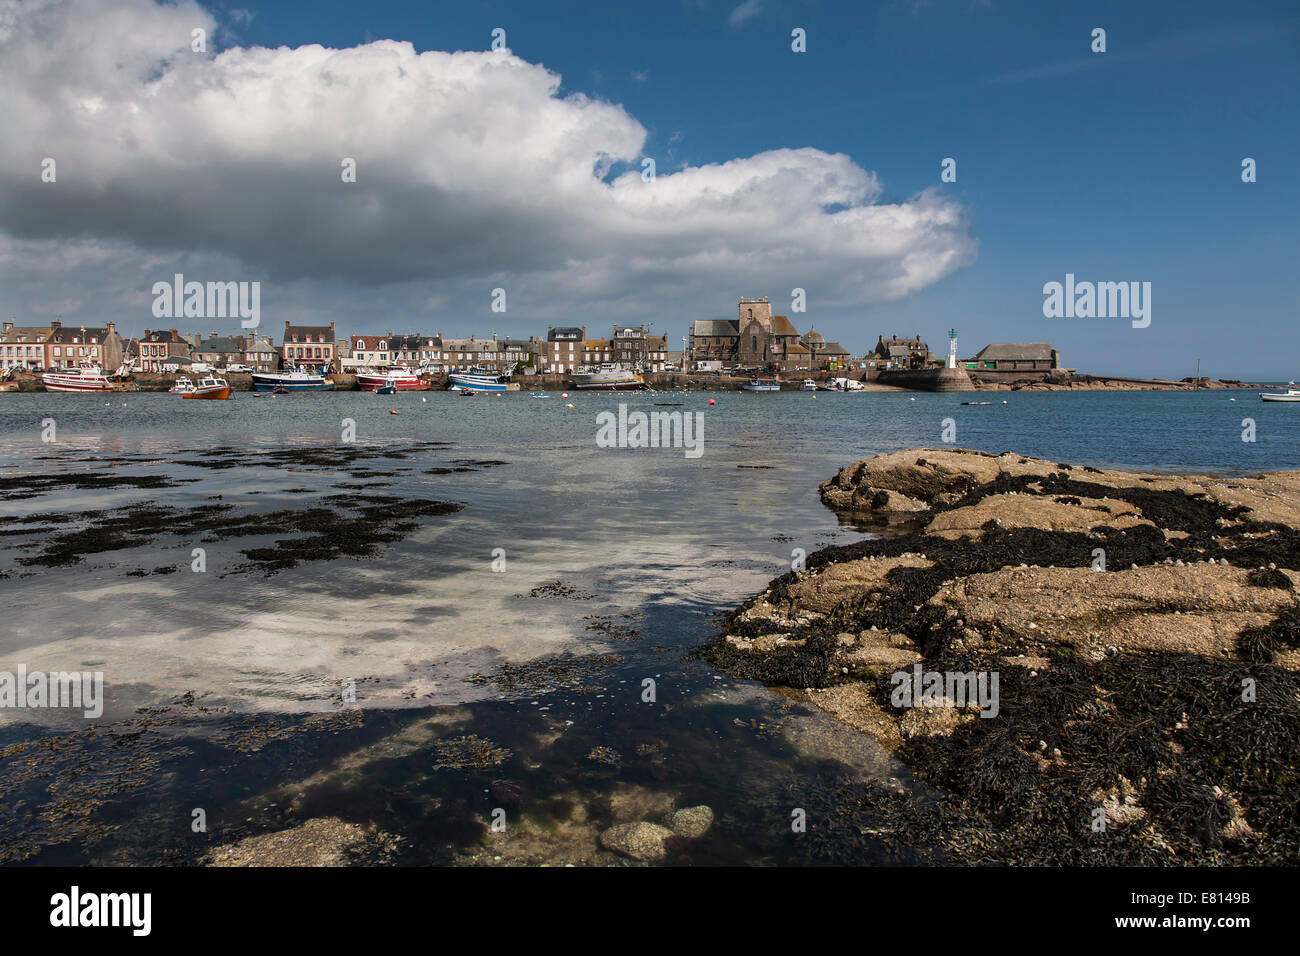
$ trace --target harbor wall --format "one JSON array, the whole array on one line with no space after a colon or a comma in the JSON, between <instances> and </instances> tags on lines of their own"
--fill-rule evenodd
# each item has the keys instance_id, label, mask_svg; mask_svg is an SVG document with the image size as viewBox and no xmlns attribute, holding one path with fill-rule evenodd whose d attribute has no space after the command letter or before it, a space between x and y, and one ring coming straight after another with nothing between
<instances>
[{"instance_id":1,"label":"harbor wall","mask_svg":"<svg viewBox=\"0 0 1300 956\"><path fill-rule=\"evenodd\" d=\"M945 392L974 391L975 386L964 368L949 369L945 368L911 369L889 369L881 371L875 380L880 384L914 390Z\"/></svg>"}]
</instances>

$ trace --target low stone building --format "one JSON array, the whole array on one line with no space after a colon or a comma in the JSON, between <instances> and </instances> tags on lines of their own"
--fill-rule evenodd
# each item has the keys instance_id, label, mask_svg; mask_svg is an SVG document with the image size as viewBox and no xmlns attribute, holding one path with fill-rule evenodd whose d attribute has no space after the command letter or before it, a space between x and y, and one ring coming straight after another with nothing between
<instances>
[{"instance_id":1,"label":"low stone building","mask_svg":"<svg viewBox=\"0 0 1300 956\"><path fill-rule=\"evenodd\" d=\"M1059 353L1050 343L993 343L986 346L970 359L962 360L961 364L967 369L973 371L1045 371L1061 368Z\"/></svg>"}]
</instances>

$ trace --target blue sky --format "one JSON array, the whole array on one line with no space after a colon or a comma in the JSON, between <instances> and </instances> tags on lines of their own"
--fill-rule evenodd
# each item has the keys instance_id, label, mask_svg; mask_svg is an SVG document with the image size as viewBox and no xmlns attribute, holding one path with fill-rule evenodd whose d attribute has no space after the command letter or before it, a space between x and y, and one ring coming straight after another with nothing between
<instances>
[{"instance_id":1,"label":"blue sky","mask_svg":"<svg viewBox=\"0 0 1300 956\"><path fill-rule=\"evenodd\" d=\"M880 332L924 333L935 348L949 325L959 326L964 352L992 340L1051 340L1080 369L1172 375L1191 374L1198 356L1210 373L1292 378L1300 369L1300 180L1291 165L1300 158L1300 6L1295 3L1050 3L1034 2L760 3L754 16L733 25L736 3L352 3L327 1L259 8L245 35L254 42L345 46L380 37L408 38L420 49L482 49L498 25L516 54L560 72L566 87L621 103L650 130L646 151L664 167L715 162L766 149L808 146L847 154L879 176L887 197L903 198L937 183L943 157L957 159L957 183L942 186L966 206L980 247L977 263L902 301L818 317L813 293L808 318L859 350ZM1042 285L1067 273L1099 280L1152 281L1152 326L1141 331L1115 320L1047 320L1042 315ZM799 25L808 33L808 53L790 53L790 30ZM1247 155L1259 163L1258 182L1242 184L1239 163ZM722 291L703 311L724 314L739 290ZM1106 28L1107 53L1090 52L1092 28ZM788 297L786 289L744 291Z\"/></svg>"},{"instance_id":2,"label":"blue sky","mask_svg":"<svg viewBox=\"0 0 1300 956\"><path fill-rule=\"evenodd\" d=\"M568 317L601 328L614 321L648 319L677 341L691 319L732 315L739 295L771 295L776 311L786 312L792 286L807 288L808 313L791 317L801 329L811 325L857 352L874 345L878 333L922 334L937 351L949 326L959 328L963 355L991 341L1052 341L1079 370L1181 377L1193 373L1198 357L1207 375L1287 380L1300 373L1299 182L1290 164L1300 155L1300 8L1295 2L1026 2L947 0L868 3L688 0L653 3L313 1L203 5L220 24L216 48L317 44L343 49L385 39L410 41L417 51L485 51L500 26L514 56L563 77L558 97L579 94L618 106L646 130L639 156L654 157L659 175L789 148L845 154L879 183L874 202L907 204L929 189L963 216L961 263L900 296L830 289L825 274L802 279L794 257L763 267L781 240L780 220L762 227L770 245L739 251L749 271L722 270L715 286L676 283L670 269L638 277L626 300L564 301L563 284L549 287L547 308L514 307L506 317L467 310L462 297L424 287L404 307L400 281L380 290L347 281L295 286L297 307L355 292L347 331L416 327L460 335L492 328L525 335ZM1070 274L1093 281L1150 281L1153 322L1142 330L1121 319L1049 319L1042 316L1043 284ZM1241 182L1242 157L1258 161L1258 182ZM957 160L957 182L939 183L943 158ZM1095 27L1106 29L1107 53L1089 51ZM807 32L807 53L790 51L795 26ZM640 164L631 156L608 171L607 182ZM510 282L510 262L504 259L496 281Z\"/></svg>"}]
</instances>

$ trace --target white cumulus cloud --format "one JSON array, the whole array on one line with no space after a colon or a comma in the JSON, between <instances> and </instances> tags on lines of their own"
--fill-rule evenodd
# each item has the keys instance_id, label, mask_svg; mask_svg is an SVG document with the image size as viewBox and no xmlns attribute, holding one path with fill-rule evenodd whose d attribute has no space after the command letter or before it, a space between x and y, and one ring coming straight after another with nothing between
<instances>
[{"instance_id":1,"label":"white cumulus cloud","mask_svg":"<svg viewBox=\"0 0 1300 956\"><path fill-rule=\"evenodd\" d=\"M539 315L589 308L643 309L668 287L681 299L785 292L798 284L825 303L852 305L896 299L926 287L974 258L976 249L958 204L931 191L897 203L881 203L877 178L847 156L809 148L774 150L641 178L647 130L621 106L562 90L558 74L506 52L417 52L410 43L384 40L346 49L233 47L216 53L191 51L192 30L206 30L209 52L222 27L196 3L157 4L149 0L27 0L0 4L0 92L6 123L0 151L0 271L23 263L23 301L34 309L69 296L38 288L76 260L84 283L104 282L99 296L142 290L179 262L281 283L304 303L323 289L408 286L411 304L483 296L485 284L505 285ZM41 162L47 156L57 162L57 182L41 182ZM344 158L356 160L357 183L344 183L340 175Z\"/></svg>"}]
</instances>

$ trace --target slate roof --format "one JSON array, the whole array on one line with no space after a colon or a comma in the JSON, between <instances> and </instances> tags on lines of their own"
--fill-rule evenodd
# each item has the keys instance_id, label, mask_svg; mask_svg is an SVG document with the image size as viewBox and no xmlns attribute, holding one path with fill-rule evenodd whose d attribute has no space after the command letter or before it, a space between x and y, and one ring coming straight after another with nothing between
<instances>
[{"instance_id":1,"label":"slate roof","mask_svg":"<svg viewBox=\"0 0 1300 956\"><path fill-rule=\"evenodd\" d=\"M739 337L739 320L725 319L706 319L704 320L695 320L693 327L693 334L697 337Z\"/></svg>"},{"instance_id":2,"label":"slate roof","mask_svg":"<svg viewBox=\"0 0 1300 956\"><path fill-rule=\"evenodd\" d=\"M993 343L988 345L974 356L975 360L985 361L1014 360L1026 361L1031 360L1051 360L1053 348L1050 343Z\"/></svg>"}]
</instances>

